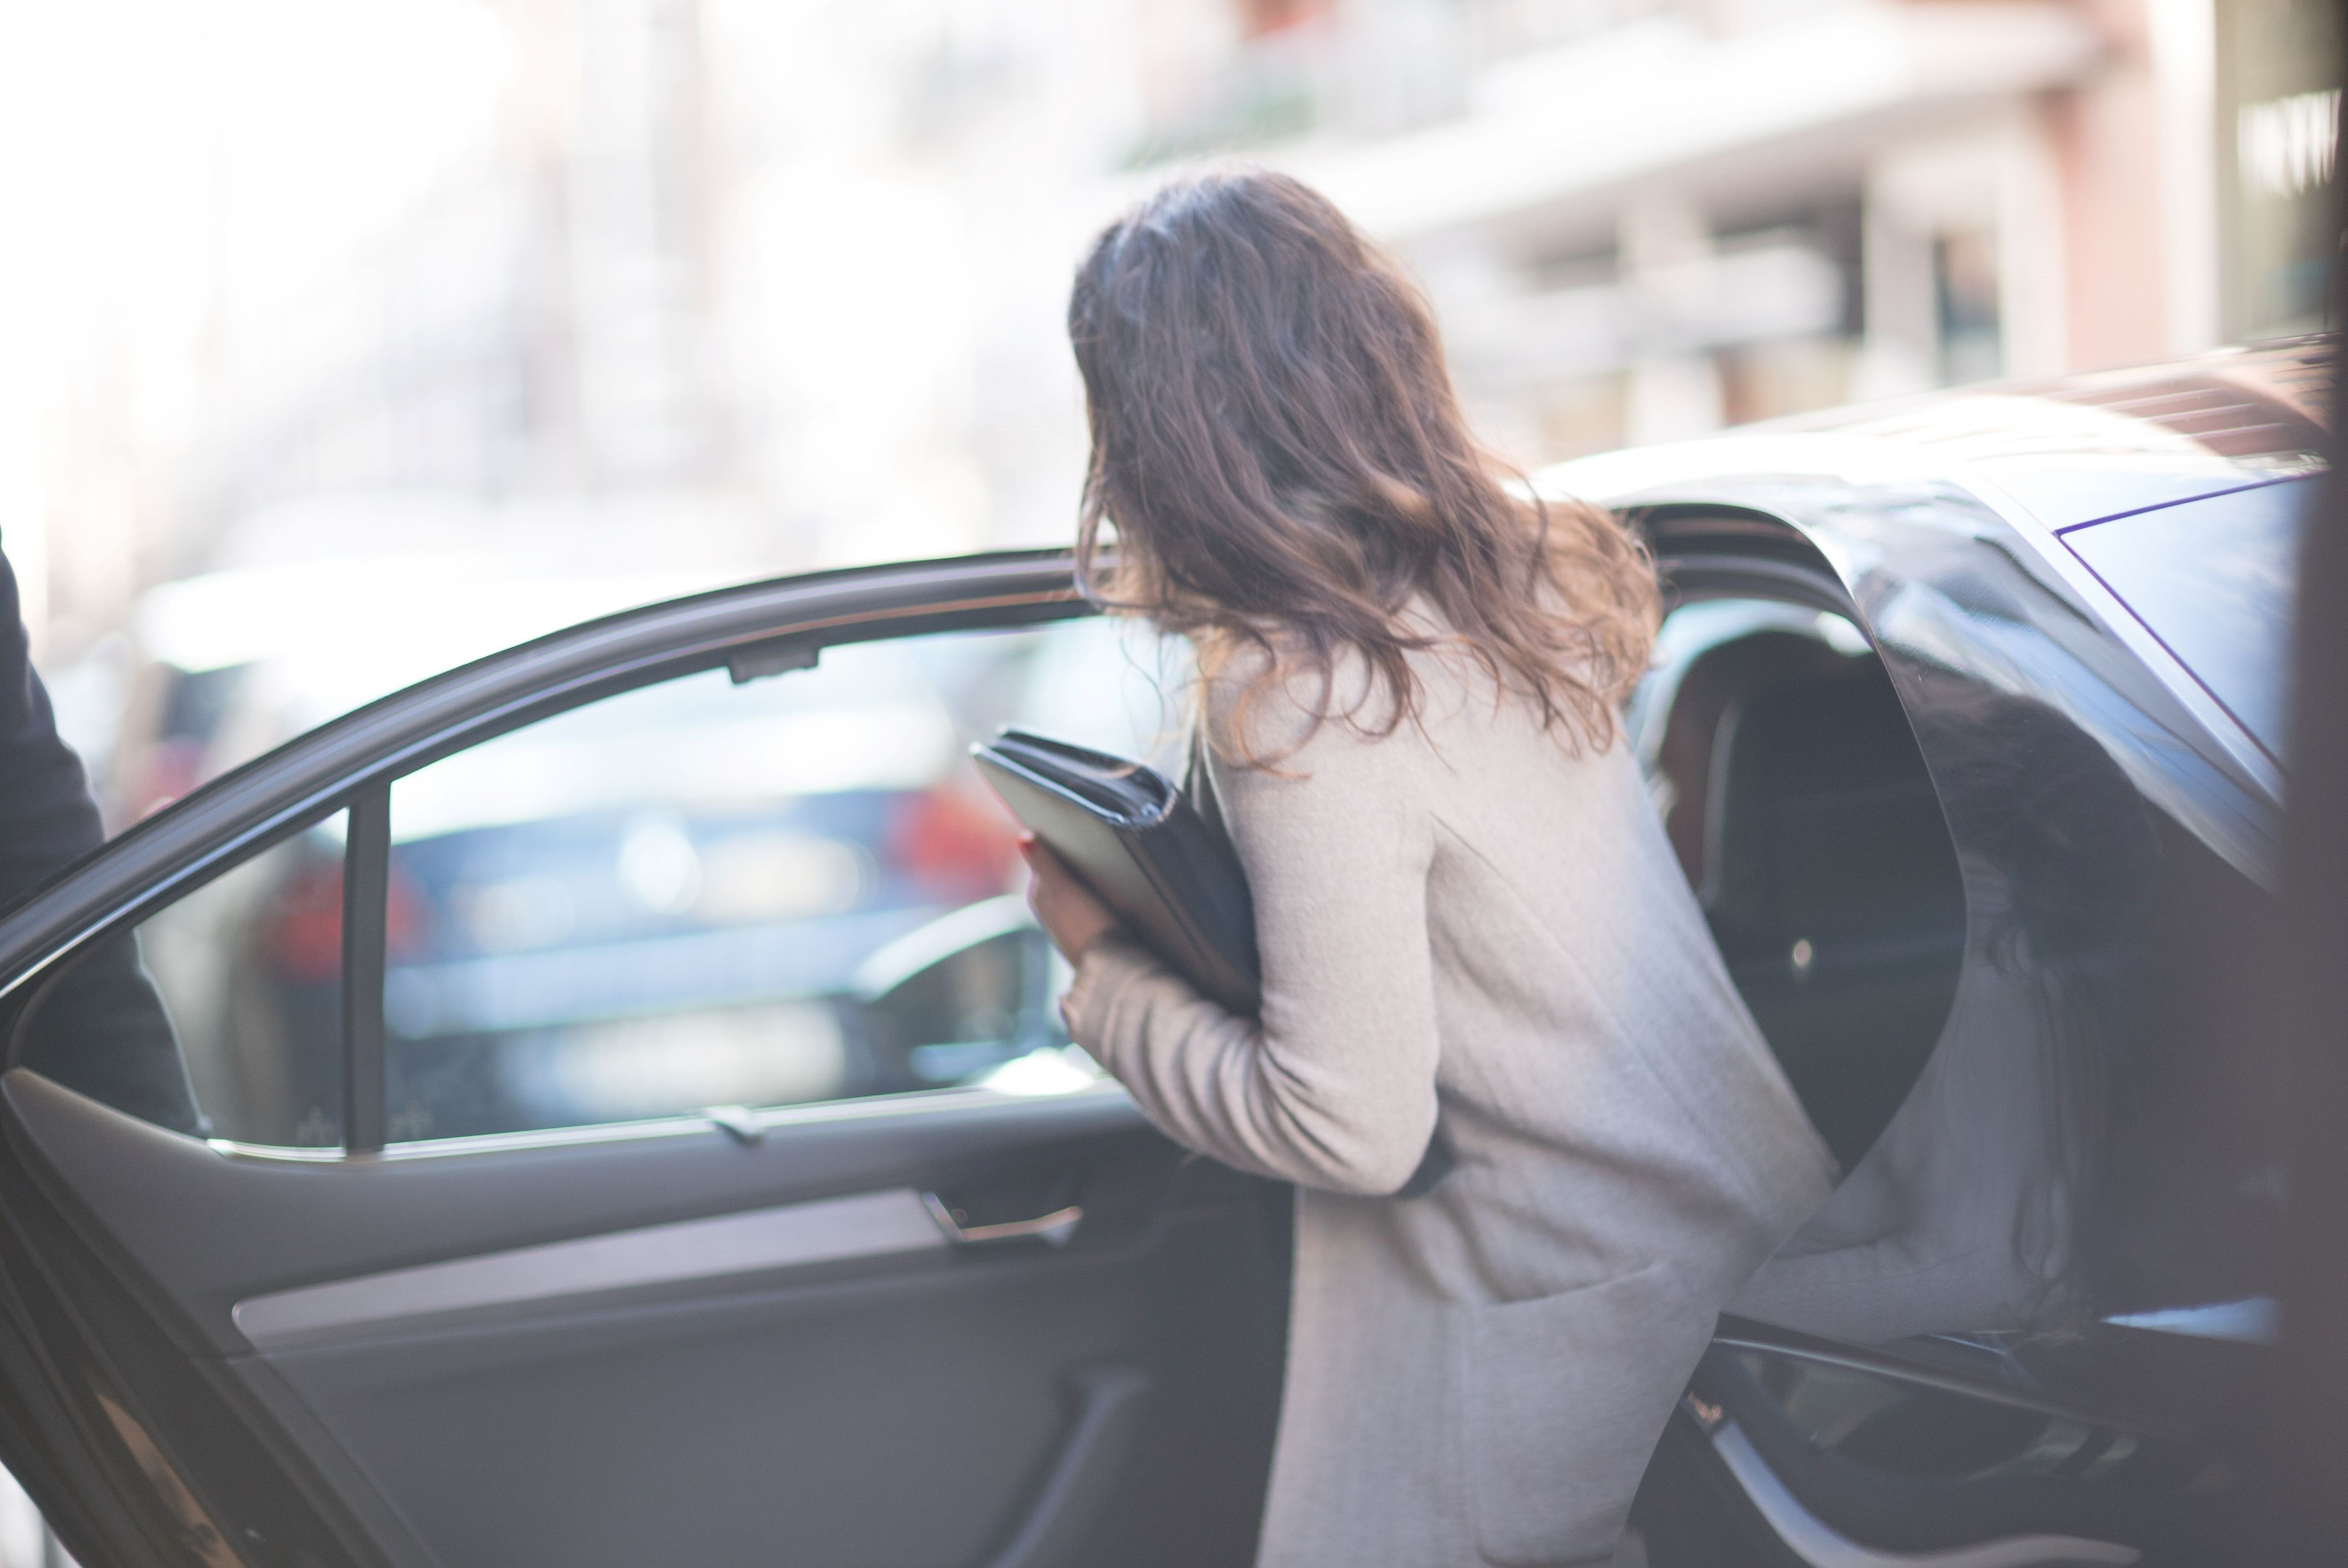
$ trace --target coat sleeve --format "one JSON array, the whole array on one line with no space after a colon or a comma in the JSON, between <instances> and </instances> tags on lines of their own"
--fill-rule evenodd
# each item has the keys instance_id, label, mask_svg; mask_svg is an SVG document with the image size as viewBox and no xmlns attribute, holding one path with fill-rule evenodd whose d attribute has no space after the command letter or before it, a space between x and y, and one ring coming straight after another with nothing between
<instances>
[{"instance_id":1,"label":"coat sleeve","mask_svg":"<svg viewBox=\"0 0 2348 1568\"><path fill-rule=\"evenodd\" d=\"M32 665L13 570L0 555L0 908L8 906L104 840L100 819L77 758L58 736L48 696Z\"/></svg>"},{"instance_id":2,"label":"coat sleeve","mask_svg":"<svg viewBox=\"0 0 2348 1568\"><path fill-rule=\"evenodd\" d=\"M22 1063L118 1109L176 1130L199 1131L201 1123L171 1024L137 956L134 938L125 934L100 946L62 975L30 1020L21 1055ZM0 910L14 903L105 840L101 820L78 759L57 734L50 702L30 660L14 572L0 555Z\"/></svg>"},{"instance_id":3,"label":"coat sleeve","mask_svg":"<svg viewBox=\"0 0 2348 1568\"><path fill-rule=\"evenodd\" d=\"M1426 897L1434 839L1412 731L1374 739L1334 719L1271 769L1217 768L1216 790L1253 895L1263 979L1262 1020L1241 1019L1202 996L1143 948L1118 935L1100 938L1084 956L1064 1009L1073 1036L1123 1083L1152 1121L1179 1142L1241 1168L1326 1191L1387 1194L1406 1184L1425 1155L1436 1124L1437 1043Z\"/></svg>"}]
</instances>

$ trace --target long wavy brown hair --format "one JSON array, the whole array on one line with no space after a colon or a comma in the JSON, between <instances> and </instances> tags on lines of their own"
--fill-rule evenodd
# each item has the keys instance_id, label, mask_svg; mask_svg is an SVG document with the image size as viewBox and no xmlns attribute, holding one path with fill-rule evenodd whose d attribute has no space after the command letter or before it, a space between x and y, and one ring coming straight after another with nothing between
<instances>
[{"instance_id":1,"label":"long wavy brown hair","mask_svg":"<svg viewBox=\"0 0 2348 1568\"><path fill-rule=\"evenodd\" d=\"M1407 655L1442 643L1466 649L1503 688L1527 695L1570 748L1612 743L1618 704L1643 671L1659 612L1656 576L1640 543L1610 514L1580 503L1518 497L1502 482L1509 472L1468 435L1427 303L1394 258L1361 235L1332 203L1292 177L1246 169L1186 178L1159 190L1102 231L1080 266L1069 306L1069 331L1086 394L1091 444L1077 548L1080 581L1105 610L1145 615L1192 639L1208 679L1249 648L1265 656L1241 705L1274 679L1318 675L1322 695L1313 723L1333 716L1335 663L1351 651L1372 678L1343 716L1379 734L1418 718L1425 695ZM1432 610L1438 628L1406 614L1416 600ZM1233 749L1243 764L1263 764L1236 735ZM1104 552L1103 525L1114 528L1115 556Z\"/></svg>"}]
</instances>

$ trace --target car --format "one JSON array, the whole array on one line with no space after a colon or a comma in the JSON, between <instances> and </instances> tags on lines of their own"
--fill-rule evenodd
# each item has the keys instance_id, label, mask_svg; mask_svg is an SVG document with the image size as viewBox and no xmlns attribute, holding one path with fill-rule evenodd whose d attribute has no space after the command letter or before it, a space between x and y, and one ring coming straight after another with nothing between
<instances>
[{"instance_id":1,"label":"car","mask_svg":"<svg viewBox=\"0 0 2348 1568\"><path fill-rule=\"evenodd\" d=\"M161 809L0 917L0 1375L9 1392L0 1452L80 1558L114 1563L1212 1564L1251 1561L1277 1407L1288 1285L1290 1192L1178 1150L1051 1028L1054 974L963 788L961 748L998 718L1111 744L1105 670L1181 682L1097 620L1059 551L836 570L726 589L603 618L456 669L319 726ZM1661 1566L2220 1563L2244 1526L2251 1395L2271 1370L2283 1216L2276 1107L2259 1091L2255 1002L2180 986L2200 933L2259 949L2274 873L2293 538L2317 477L2333 345L2312 341L1878 406L1564 466L1533 485L1617 508L1643 532L1670 591L1653 667L1624 714L1668 834L1753 1014L1845 1173L1834 1196L1733 1302L1650 1464L1622 1557Z\"/></svg>"}]
</instances>

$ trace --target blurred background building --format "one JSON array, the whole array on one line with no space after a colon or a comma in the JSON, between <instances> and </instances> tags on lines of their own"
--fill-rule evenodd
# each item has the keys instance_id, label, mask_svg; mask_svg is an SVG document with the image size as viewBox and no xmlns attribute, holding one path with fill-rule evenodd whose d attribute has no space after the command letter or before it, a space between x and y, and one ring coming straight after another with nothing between
<instances>
[{"instance_id":1,"label":"blurred background building","mask_svg":"<svg viewBox=\"0 0 2348 1568\"><path fill-rule=\"evenodd\" d=\"M1193 158L1236 154L1300 172L1404 252L1437 302L1463 390L1488 436L1524 464L1924 387L2141 359L2320 326L2336 118L2337 9L2321 0L214 0L20 1L1 18L0 531L72 734L103 772L118 823L282 733L438 666L602 608L768 570L1066 538L1082 452L1079 397L1058 322L1084 238L1121 203ZM267 724L220 737L227 692L266 667L299 690Z\"/></svg>"}]
</instances>

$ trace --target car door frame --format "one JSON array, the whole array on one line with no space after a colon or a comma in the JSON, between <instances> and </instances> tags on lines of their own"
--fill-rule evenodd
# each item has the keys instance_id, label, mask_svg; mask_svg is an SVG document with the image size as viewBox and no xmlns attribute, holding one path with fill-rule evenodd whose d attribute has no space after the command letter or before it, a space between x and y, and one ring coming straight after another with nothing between
<instances>
[{"instance_id":1,"label":"car door frame","mask_svg":"<svg viewBox=\"0 0 2348 1568\"><path fill-rule=\"evenodd\" d=\"M602 697L701 671L726 668L737 682L810 666L826 646L954 630L1025 627L1091 614L1061 549L850 569L745 585L608 616L485 658L370 703L223 775L91 853L0 917L0 1071L13 1071L21 1022L48 981L78 957L225 868L347 807L344 951L345 1117L357 1135L340 1156L369 1158L383 1150L383 900L391 780L501 733ZM230 1379L190 1375L181 1359L200 1341L33 1151L16 1117L0 1111L0 1387L13 1396L0 1410L0 1457L80 1559L132 1564L317 1559L387 1563L378 1546L394 1522L359 1516L273 1409L263 1409ZM228 1518L262 1521L251 1541L230 1541ZM233 1507L212 1501L224 1487L239 1491Z\"/></svg>"}]
</instances>

